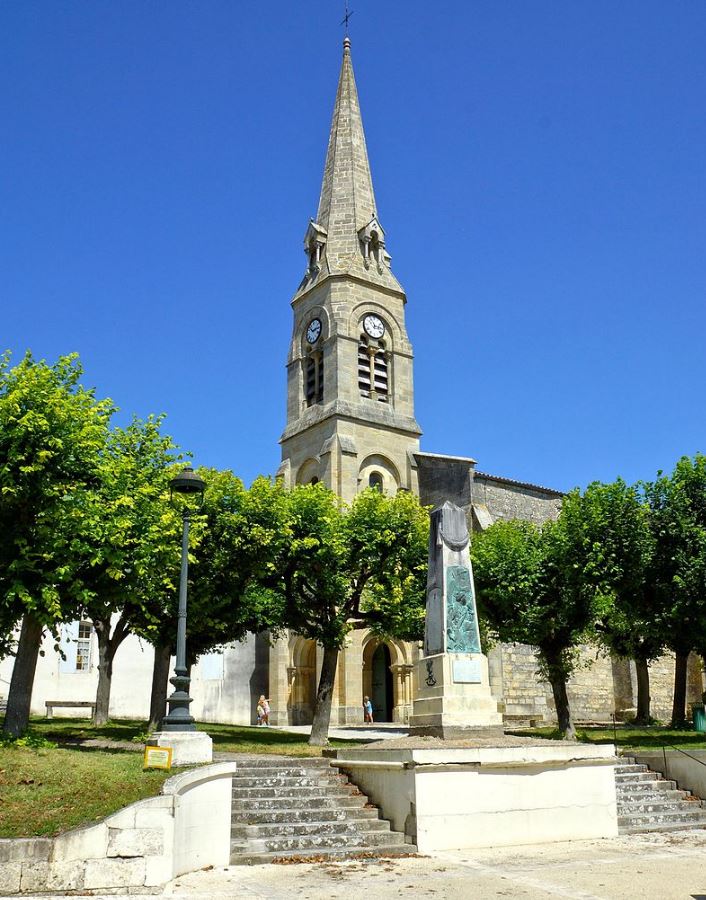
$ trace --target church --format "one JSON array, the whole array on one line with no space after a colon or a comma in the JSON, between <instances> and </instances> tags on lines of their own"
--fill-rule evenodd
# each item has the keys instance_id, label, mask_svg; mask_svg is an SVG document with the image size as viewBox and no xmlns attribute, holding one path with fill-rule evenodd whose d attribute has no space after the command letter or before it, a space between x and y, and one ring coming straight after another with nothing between
<instances>
[{"instance_id":1,"label":"church","mask_svg":"<svg viewBox=\"0 0 706 900\"><path fill-rule=\"evenodd\" d=\"M561 493L475 472L475 460L421 451L421 429L414 410L413 350L405 324L406 293L393 271L387 237L376 202L349 42L346 36L316 218L310 220L303 240L307 266L292 300L293 328L287 363L287 422L281 438L282 462L278 472L288 486L322 481L346 502L369 485L387 492L412 491L428 506L450 499L464 508L473 526L483 528L499 517L545 519L557 514ZM362 696L372 698L376 721L407 722L414 692L414 668L418 653L417 645L395 641L382 642L364 630L352 633L339 661L332 711L332 723L360 722ZM269 685L273 723L305 724L311 721L316 688L317 649L314 643L293 635L276 643L270 650Z\"/></svg>"},{"instance_id":2,"label":"church","mask_svg":"<svg viewBox=\"0 0 706 900\"><path fill-rule=\"evenodd\" d=\"M465 510L470 530L478 531L501 519L523 519L539 523L558 516L562 492L477 471L475 459L422 451L414 403L413 350L405 325L406 294L392 269L383 213L377 208L349 42L346 36L316 217L310 220L304 236L305 267L292 301L293 325L287 360L287 409L278 474L287 486L322 482L347 502L369 485L386 492L411 491L432 508L449 499ZM204 722L254 724L256 700L263 693L270 697L272 725L311 724L321 652L314 642L292 633L274 642L263 634L200 658L191 675L192 715ZM361 724L363 696L371 696L376 721L407 723L415 693L415 666L420 650L416 643L380 639L365 630L352 632L339 660L330 723ZM75 622L64 628L61 659L48 637L39 660L32 700L32 714L44 715L46 701L94 699L97 681L97 641L90 622ZM551 688L538 679L536 657L529 646L500 644L489 651L490 688L507 723L552 721L555 717ZM568 687L574 717L579 720L605 720L635 707L636 679L634 664L585 649L583 662ZM120 648L115 658L110 716L142 718L148 717L153 655L152 648L131 635ZM666 657L650 665L653 716L669 718L673 661ZM703 685L699 665L690 668L690 695L699 700ZM13 660L0 660L0 699L9 685Z\"/></svg>"}]
</instances>

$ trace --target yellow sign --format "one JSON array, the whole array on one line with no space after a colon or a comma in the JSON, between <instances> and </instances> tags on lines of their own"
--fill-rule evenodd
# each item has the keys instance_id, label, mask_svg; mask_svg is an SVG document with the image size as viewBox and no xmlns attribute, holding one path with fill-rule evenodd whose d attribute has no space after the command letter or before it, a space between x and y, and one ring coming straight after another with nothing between
<instances>
[{"instance_id":1,"label":"yellow sign","mask_svg":"<svg viewBox=\"0 0 706 900\"><path fill-rule=\"evenodd\" d=\"M172 748L168 747L146 746L144 752L143 768L170 769L172 764Z\"/></svg>"}]
</instances>

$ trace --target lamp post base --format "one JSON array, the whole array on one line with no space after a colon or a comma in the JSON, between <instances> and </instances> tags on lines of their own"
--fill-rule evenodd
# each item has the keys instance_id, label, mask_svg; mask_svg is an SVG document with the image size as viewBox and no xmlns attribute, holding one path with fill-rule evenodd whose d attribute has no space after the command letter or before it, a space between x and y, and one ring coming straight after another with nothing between
<instances>
[{"instance_id":1,"label":"lamp post base","mask_svg":"<svg viewBox=\"0 0 706 900\"><path fill-rule=\"evenodd\" d=\"M177 767L212 762L212 738L204 732L196 731L161 731L153 734L147 741L147 746L167 747L172 749L172 766Z\"/></svg>"}]
</instances>

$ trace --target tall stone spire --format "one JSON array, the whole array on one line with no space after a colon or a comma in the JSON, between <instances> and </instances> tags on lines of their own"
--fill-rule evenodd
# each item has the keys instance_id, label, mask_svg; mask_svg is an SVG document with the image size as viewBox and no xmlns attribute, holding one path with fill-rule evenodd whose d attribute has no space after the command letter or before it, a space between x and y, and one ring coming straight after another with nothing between
<instances>
[{"instance_id":1,"label":"tall stone spire","mask_svg":"<svg viewBox=\"0 0 706 900\"><path fill-rule=\"evenodd\" d=\"M390 270L390 257L385 248L385 234L378 220L376 203L350 49L350 39L346 36L343 45L343 57L333 114L316 222L312 220L305 236L305 249L309 257L310 265L300 290L327 275L342 274L356 274L374 282L402 290Z\"/></svg>"},{"instance_id":2,"label":"tall stone spire","mask_svg":"<svg viewBox=\"0 0 706 900\"><path fill-rule=\"evenodd\" d=\"M317 223L328 231L329 248L335 243L338 253L357 249L357 244L351 243L358 230L364 227L375 216L376 208L373 186L350 50L350 39L344 39L344 51L332 121L317 217Z\"/></svg>"}]
</instances>

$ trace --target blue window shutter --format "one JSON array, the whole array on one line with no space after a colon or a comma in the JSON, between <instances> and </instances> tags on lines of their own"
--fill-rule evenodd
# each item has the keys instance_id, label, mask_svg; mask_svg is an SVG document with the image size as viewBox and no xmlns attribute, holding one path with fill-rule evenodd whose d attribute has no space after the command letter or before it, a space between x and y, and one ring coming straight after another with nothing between
<instances>
[{"instance_id":1,"label":"blue window shutter","mask_svg":"<svg viewBox=\"0 0 706 900\"><path fill-rule=\"evenodd\" d=\"M74 622L66 623L61 626L61 635L60 646L66 659L59 658L59 673L76 673L76 668L77 646L79 622Z\"/></svg>"}]
</instances>

